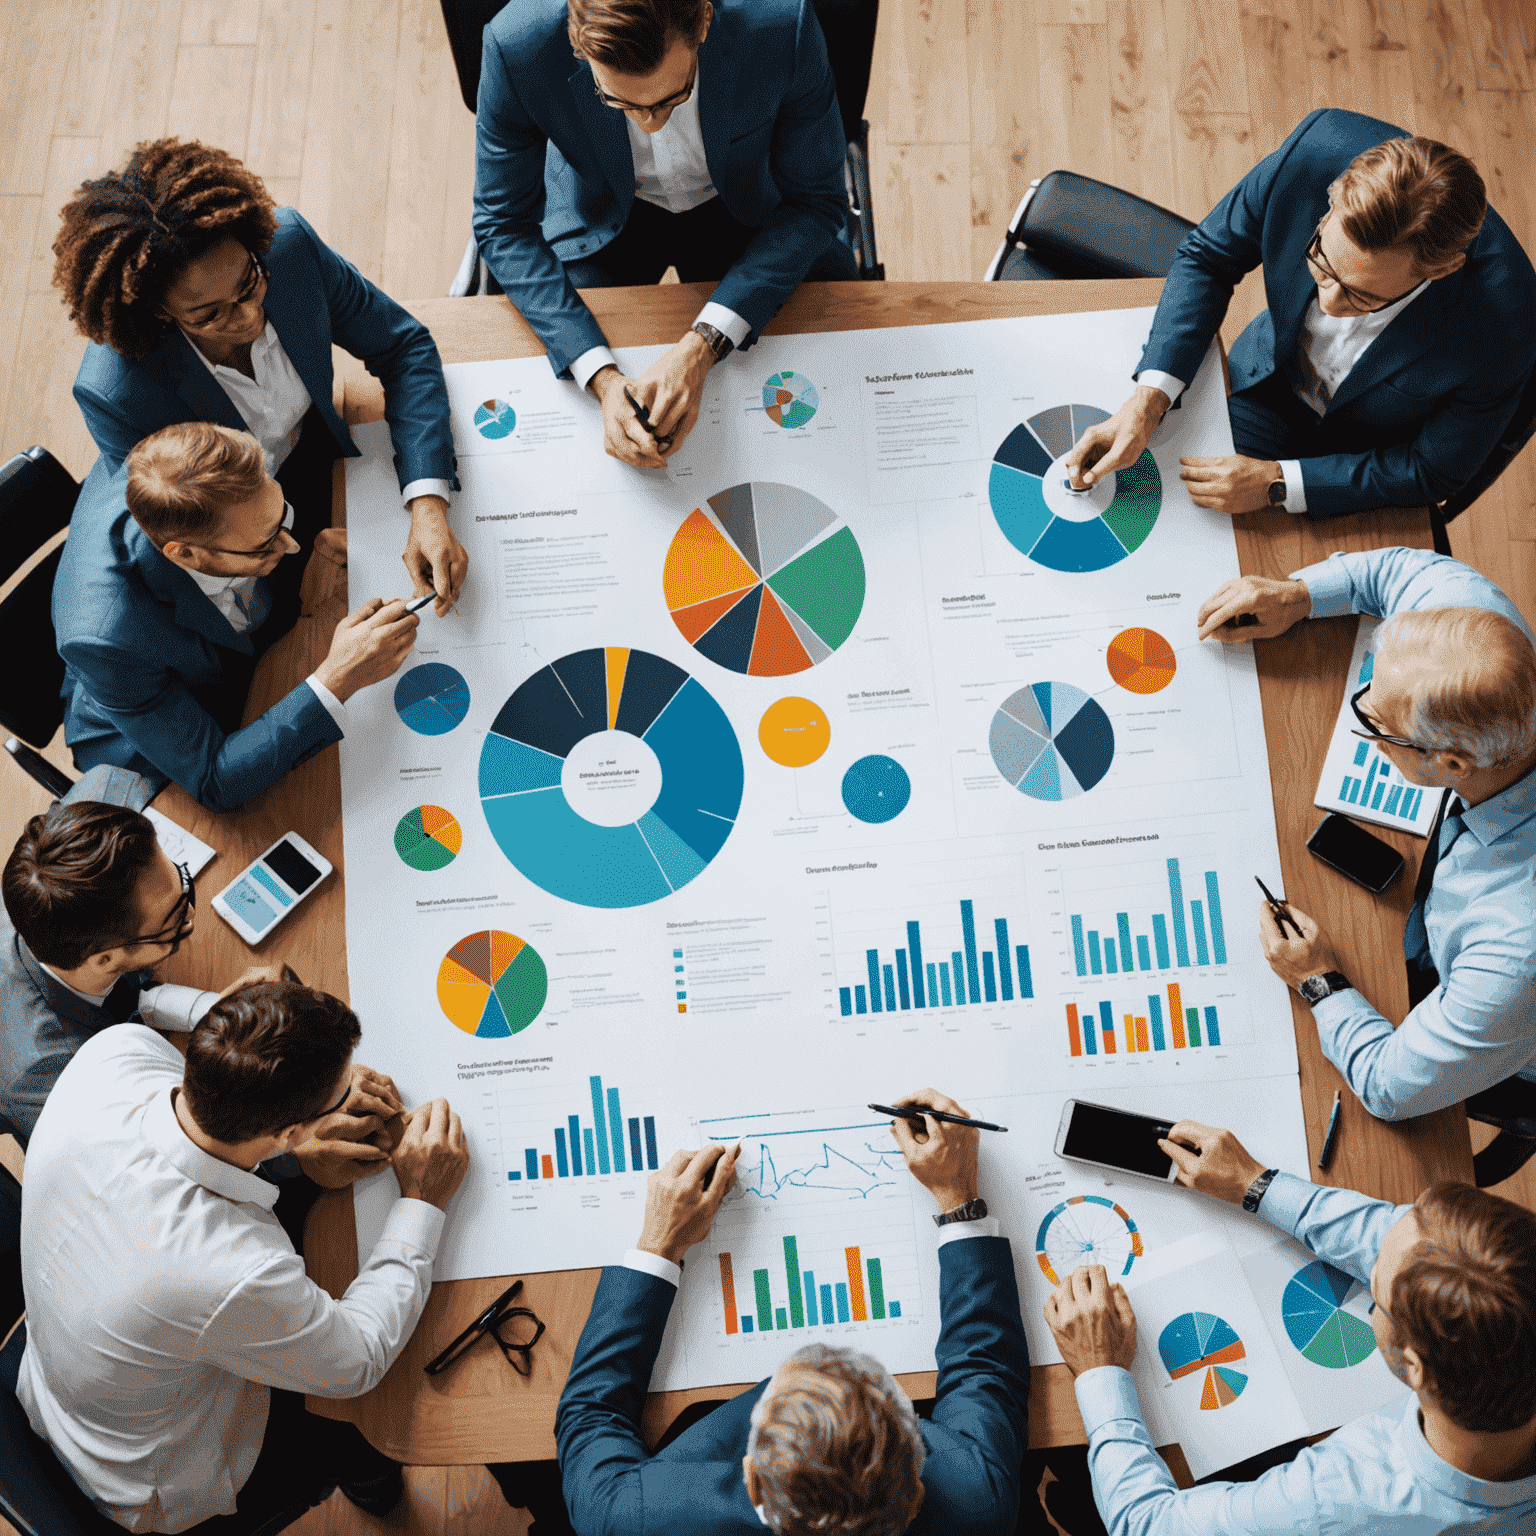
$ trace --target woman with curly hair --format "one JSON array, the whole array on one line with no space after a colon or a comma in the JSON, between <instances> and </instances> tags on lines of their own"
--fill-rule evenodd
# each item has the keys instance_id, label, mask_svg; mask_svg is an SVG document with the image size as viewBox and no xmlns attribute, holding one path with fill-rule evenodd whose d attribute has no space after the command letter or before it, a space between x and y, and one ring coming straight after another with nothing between
<instances>
[{"instance_id":1,"label":"woman with curly hair","mask_svg":"<svg viewBox=\"0 0 1536 1536\"><path fill-rule=\"evenodd\" d=\"M447 524L448 494L458 488L446 388L437 350L428 331L326 244L294 209L276 208L260 179L232 156L201 143L164 139L138 145L124 169L84 183L63 210L54 273L76 327L90 342L73 390L100 453L115 472L138 442L163 427L204 420L251 433L296 512L295 535L305 550L330 519L330 462L359 452L333 403L332 343L359 357L383 382L399 480L412 523L403 558L417 594L436 591L440 613L456 600L467 570L467 555Z\"/></svg>"}]
</instances>

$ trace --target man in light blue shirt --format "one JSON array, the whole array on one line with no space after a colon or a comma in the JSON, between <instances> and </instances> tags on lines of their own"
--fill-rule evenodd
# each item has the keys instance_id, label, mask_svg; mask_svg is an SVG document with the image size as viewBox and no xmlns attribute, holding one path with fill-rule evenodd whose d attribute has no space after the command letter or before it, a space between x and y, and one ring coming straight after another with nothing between
<instances>
[{"instance_id":1,"label":"man in light blue shirt","mask_svg":"<svg viewBox=\"0 0 1536 1536\"><path fill-rule=\"evenodd\" d=\"M1246 576L1221 587L1200 609L1200 636L1229 642L1273 637L1305 618L1361 613L1388 617L1378 634L1373 680L1354 701L1361 728L1410 780L1445 795L1443 815L1427 844L1403 943L1417 1004L1397 1030L1349 981L1336 951L1312 919L1292 906L1303 937L1284 935L1267 907L1260 909L1261 941L1273 970L1311 1002L1323 1050L1371 1113L1389 1121L1434 1111L1517 1076L1536 1085L1536 766L1536 637L1506 594L1467 565L1431 552L1401 547L1334 556L1283 581ZM1243 613L1258 621L1239 628L1233 621Z\"/></svg>"},{"instance_id":2,"label":"man in light blue shirt","mask_svg":"<svg viewBox=\"0 0 1536 1536\"><path fill-rule=\"evenodd\" d=\"M1229 1132L1185 1120L1158 1144L1178 1165L1180 1183L1252 1209L1333 1265L1370 1284L1376 1337L1386 1363L1413 1390L1249 1483L1209 1482L1181 1492L1151 1443L1128 1368L1136 1353L1135 1317L1125 1292L1098 1266L1076 1269L1049 1298L1044 1313L1072 1374L1085 1428L1095 1501L1111 1536L1254 1536L1301 1531L1419 1534L1475 1528L1488 1536L1513 1536L1536 1529L1536 1214L1466 1184L1438 1184L1411 1206L1398 1206L1263 1168Z\"/></svg>"}]
</instances>

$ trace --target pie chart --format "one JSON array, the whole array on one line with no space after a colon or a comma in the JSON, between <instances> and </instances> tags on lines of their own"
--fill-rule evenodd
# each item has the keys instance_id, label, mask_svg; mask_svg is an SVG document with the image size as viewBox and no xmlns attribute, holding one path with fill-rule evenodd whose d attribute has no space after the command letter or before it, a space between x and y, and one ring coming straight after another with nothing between
<instances>
[{"instance_id":1,"label":"pie chart","mask_svg":"<svg viewBox=\"0 0 1536 1536\"><path fill-rule=\"evenodd\" d=\"M894 819L908 804L911 792L910 777L897 761L883 754L873 754L856 761L845 773L840 791L846 808L856 819L866 823L879 824Z\"/></svg>"},{"instance_id":2,"label":"pie chart","mask_svg":"<svg viewBox=\"0 0 1536 1536\"><path fill-rule=\"evenodd\" d=\"M1053 1286L1082 1265L1102 1264L1111 1275L1122 1276L1129 1273L1135 1259L1143 1254L1142 1238L1132 1218L1118 1204L1103 1196L1089 1195L1069 1198L1048 1212L1038 1229L1036 1241L1037 1264Z\"/></svg>"},{"instance_id":3,"label":"pie chart","mask_svg":"<svg viewBox=\"0 0 1536 1536\"><path fill-rule=\"evenodd\" d=\"M394 835L395 850L405 864L419 871L428 872L440 869L451 863L462 848L462 828L450 812L438 806L424 805L408 811L397 824Z\"/></svg>"},{"instance_id":4,"label":"pie chart","mask_svg":"<svg viewBox=\"0 0 1536 1536\"><path fill-rule=\"evenodd\" d=\"M1249 1377L1231 1367L1230 1362L1245 1358L1245 1347L1233 1328L1217 1315L1202 1312L1190 1312L1177 1316L1163 1329L1158 1341L1159 1355L1171 1378L1177 1380L1205 1369L1200 1405L1202 1410L1214 1410L1230 1405L1245 1389Z\"/></svg>"},{"instance_id":5,"label":"pie chart","mask_svg":"<svg viewBox=\"0 0 1536 1536\"><path fill-rule=\"evenodd\" d=\"M803 767L819 759L830 745L831 731L826 712L811 700L792 696L778 700L766 710L760 721L759 740L765 754L772 761L785 767Z\"/></svg>"},{"instance_id":6,"label":"pie chart","mask_svg":"<svg viewBox=\"0 0 1536 1536\"><path fill-rule=\"evenodd\" d=\"M492 837L516 869L545 892L589 908L619 908L643 905L669 895L697 877L726 843L741 805L744 763L733 727L712 695L679 667L655 654L625 647L602 647L572 653L531 674L507 700L491 725L480 755L477 786Z\"/></svg>"},{"instance_id":7,"label":"pie chart","mask_svg":"<svg viewBox=\"0 0 1536 1536\"><path fill-rule=\"evenodd\" d=\"M402 722L413 731L425 735L441 735L453 730L466 717L470 704L470 694L467 682L456 669L443 663L425 662L404 673L399 679L394 690L394 706Z\"/></svg>"},{"instance_id":8,"label":"pie chart","mask_svg":"<svg viewBox=\"0 0 1536 1536\"><path fill-rule=\"evenodd\" d=\"M1168 685L1176 674L1176 660L1172 647L1161 634L1146 628L1133 628L1123 631L1111 641L1106 654L1108 670L1116 683L1129 691L1141 694L1156 693Z\"/></svg>"},{"instance_id":9,"label":"pie chart","mask_svg":"<svg viewBox=\"0 0 1536 1536\"><path fill-rule=\"evenodd\" d=\"M1114 756L1114 730L1101 705L1080 689L1058 681L1030 684L1011 695L994 714L988 743L994 763L1005 779L1022 793L1036 800L1065 801L1094 787L1108 771Z\"/></svg>"},{"instance_id":10,"label":"pie chart","mask_svg":"<svg viewBox=\"0 0 1536 1536\"><path fill-rule=\"evenodd\" d=\"M501 930L486 930L467 935L451 948L438 969L437 992L442 1011L458 1029L482 1039L503 1038L519 1033L535 1020L547 997L547 969L538 952L521 938Z\"/></svg>"},{"instance_id":11,"label":"pie chart","mask_svg":"<svg viewBox=\"0 0 1536 1536\"><path fill-rule=\"evenodd\" d=\"M734 486L708 499L708 511L696 508L675 533L664 562L663 581L666 604L679 631L704 657L734 672L763 677L791 675L823 662L849 638L863 608L866 567L854 533L822 501L785 483L758 481Z\"/></svg>"},{"instance_id":12,"label":"pie chart","mask_svg":"<svg viewBox=\"0 0 1536 1536\"><path fill-rule=\"evenodd\" d=\"M790 370L772 375L764 384L762 390L763 406L769 418L782 428L798 428L807 425L815 415L819 406L819 396L814 384L806 377Z\"/></svg>"},{"instance_id":13,"label":"pie chart","mask_svg":"<svg viewBox=\"0 0 1536 1536\"><path fill-rule=\"evenodd\" d=\"M1346 1301L1363 1293L1364 1287L1349 1275L1319 1260L1300 1269L1287 1284L1281 1298L1282 1323L1292 1344L1313 1364L1330 1369L1345 1369L1366 1361L1377 1347L1373 1329L1364 1319L1343 1308Z\"/></svg>"},{"instance_id":14,"label":"pie chart","mask_svg":"<svg viewBox=\"0 0 1536 1536\"><path fill-rule=\"evenodd\" d=\"M515 428L517 419L515 409L509 404L494 398L480 403L474 412L473 421L482 438L493 440L508 437Z\"/></svg>"},{"instance_id":15,"label":"pie chart","mask_svg":"<svg viewBox=\"0 0 1536 1536\"><path fill-rule=\"evenodd\" d=\"M1135 463L1112 474L1090 489L1077 494L1067 488L1061 461L1088 427L1108 419L1108 413L1091 405L1065 404L1040 412L1015 428L996 451L990 473L988 495L999 529L1015 548L1042 566L1062 572L1093 572L1112 566L1139 548L1153 530L1161 505L1161 477L1150 452L1144 450Z\"/></svg>"}]
</instances>

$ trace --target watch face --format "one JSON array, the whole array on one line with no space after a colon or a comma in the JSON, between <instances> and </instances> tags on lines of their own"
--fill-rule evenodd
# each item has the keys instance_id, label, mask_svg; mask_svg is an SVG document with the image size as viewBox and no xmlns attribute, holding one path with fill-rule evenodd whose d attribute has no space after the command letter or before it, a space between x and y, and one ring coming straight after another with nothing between
<instances>
[{"instance_id":1,"label":"watch face","mask_svg":"<svg viewBox=\"0 0 1536 1536\"><path fill-rule=\"evenodd\" d=\"M1268 490L1268 500L1271 505L1282 505L1286 498L1286 482L1281 479L1270 483Z\"/></svg>"}]
</instances>

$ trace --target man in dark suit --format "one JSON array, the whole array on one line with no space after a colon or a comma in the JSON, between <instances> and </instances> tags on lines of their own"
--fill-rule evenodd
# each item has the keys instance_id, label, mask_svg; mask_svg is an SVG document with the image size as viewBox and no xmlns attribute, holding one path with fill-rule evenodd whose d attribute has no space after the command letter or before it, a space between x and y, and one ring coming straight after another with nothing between
<instances>
[{"instance_id":1,"label":"man in dark suit","mask_svg":"<svg viewBox=\"0 0 1536 1536\"><path fill-rule=\"evenodd\" d=\"M705 375L734 348L749 346L801 280L858 277L846 234L845 144L826 45L808 0L533 0L505 7L486 29L478 102L474 232L487 266L545 346L555 373L593 391L603 403L607 452L637 466L658 467L696 421ZM625 382L597 321L575 291L581 287L654 283L674 264L682 281L719 282L689 333L628 387L650 416L649 431L625 398Z\"/></svg>"},{"instance_id":2,"label":"man in dark suit","mask_svg":"<svg viewBox=\"0 0 1536 1536\"><path fill-rule=\"evenodd\" d=\"M1478 472L1507 425L1536 362L1536 272L1504 222L1487 206L1483 180L1465 155L1356 112L1328 109L1310 114L1182 243L1159 302L1132 396L1112 418L1086 432L1065 462L1074 484L1083 486L1133 462L1201 363L1241 276L1262 264L1268 305L1230 349L1231 417L1236 455L1182 459L1181 475L1195 503L1235 515L1275 507L1320 518L1387 505L1423 505L1448 499Z\"/></svg>"},{"instance_id":3,"label":"man in dark suit","mask_svg":"<svg viewBox=\"0 0 1536 1536\"><path fill-rule=\"evenodd\" d=\"M646 1450L638 1422L687 1250L704 1238L734 1178L738 1147L679 1152L652 1178L638 1247L604 1272L557 1411L556 1433L565 1499L578 1536L665 1531L670 1536L759 1536L764 1525L777 1532L964 1533L975 1536L1013 1536L1018 1515L1020 1462L1025 1450L1029 1363L1010 1248L977 1195L977 1132L925 1117L921 1130L900 1119L891 1127L911 1170L940 1206L938 1388L931 1419L922 1422L883 1365L857 1350L815 1343L788 1358L773 1377L714 1411L653 1457ZM947 1097L926 1089L906 1101L920 1108L966 1113Z\"/></svg>"}]
</instances>

